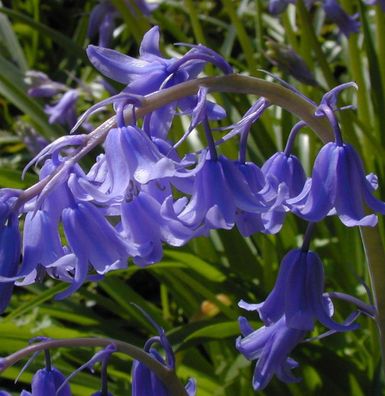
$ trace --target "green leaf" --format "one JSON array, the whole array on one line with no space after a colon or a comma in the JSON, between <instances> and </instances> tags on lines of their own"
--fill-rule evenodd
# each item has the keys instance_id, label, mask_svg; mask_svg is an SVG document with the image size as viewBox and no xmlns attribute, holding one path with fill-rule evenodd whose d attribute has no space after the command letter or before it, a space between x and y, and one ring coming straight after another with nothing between
<instances>
[{"instance_id":1,"label":"green leaf","mask_svg":"<svg viewBox=\"0 0 385 396\"><path fill-rule=\"evenodd\" d=\"M40 304L44 302L52 299L55 295L64 290L69 286L64 283L60 283L40 293L36 296L31 298L25 303L20 305L16 308L11 311L4 319L4 321L9 321L29 312L35 307L39 306Z\"/></svg>"},{"instance_id":2,"label":"green leaf","mask_svg":"<svg viewBox=\"0 0 385 396\"><path fill-rule=\"evenodd\" d=\"M23 51L8 19L5 15L0 15L0 36L2 39L2 43L4 44L13 60L17 63L18 67L23 74L28 68L27 62L24 56Z\"/></svg>"},{"instance_id":3,"label":"green leaf","mask_svg":"<svg viewBox=\"0 0 385 396\"><path fill-rule=\"evenodd\" d=\"M34 184L38 181L38 177L35 175L28 172L22 181L22 172L18 170L5 168L0 168L0 187L23 189L27 188Z\"/></svg>"},{"instance_id":4,"label":"green leaf","mask_svg":"<svg viewBox=\"0 0 385 396\"><path fill-rule=\"evenodd\" d=\"M174 250L165 250L165 258L170 257L183 263L185 268L189 268L204 277L211 281L217 282L221 282L225 280L226 276L219 270L215 266L208 263L196 256L189 253L181 252Z\"/></svg>"},{"instance_id":5,"label":"green leaf","mask_svg":"<svg viewBox=\"0 0 385 396\"><path fill-rule=\"evenodd\" d=\"M15 19L20 22L26 24L40 32L42 35L50 38L69 53L70 55L80 59L87 64L89 64L89 62L85 52L83 48L79 46L73 41L65 35L56 30L49 27L43 24L38 22L24 14L4 7L0 7L0 13L4 13L10 17Z\"/></svg>"}]
</instances>

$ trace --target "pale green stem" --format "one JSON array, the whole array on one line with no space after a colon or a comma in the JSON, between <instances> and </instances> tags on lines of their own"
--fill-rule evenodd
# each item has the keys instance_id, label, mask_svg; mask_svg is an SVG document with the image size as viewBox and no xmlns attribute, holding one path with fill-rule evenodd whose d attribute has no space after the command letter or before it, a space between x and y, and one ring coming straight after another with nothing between
<instances>
[{"instance_id":1,"label":"pale green stem","mask_svg":"<svg viewBox=\"0 0 385 396\"><path fill-rule=\"evenodd\" d=\"M324 140L332 140L333 134L330 125L326 119L314 116L315 107L301 96L290 90L275 83L252 77L234 74L225 76L201 78L185 82L149 95L144 98L141 107L136 109L135 113L136 117L140 118L156 109L187 96L195 95L200 87L207 87L210 92L228 92L244 94L252 94L264 97L272 103L277 105L294 114L304 121ZM16 207L45 192L44 188L58 180L88 153L104 141L110 129L116 127L116 117L112 116L88 135L85 145L75 154L70 157L49 176L22 192L15 204ZM128 109L124 115L126 123L130 125L133 121L132 109Z\"/></svg>"},{"instance_id":2,"label":"pale green stem","mask_svg":"<svg viewBox=\"0 0 385 396\"><path fill-rule=\"evenodd\" d=\"M141 349L135 346L125 342L113 339L105 338L75 338L71 339L63 339L49 340L33 344L26 347L4 358L0 358L0 372L2 372L19 361L36 352L55 348L98 347L105 347L112 344L117 348L117 351L128 355L134 359L139 361L146 365L163 383L173 396L187 396L187 393L183 385L179 380L174 371L169 369Z\"/></svg>"}]
</instances>

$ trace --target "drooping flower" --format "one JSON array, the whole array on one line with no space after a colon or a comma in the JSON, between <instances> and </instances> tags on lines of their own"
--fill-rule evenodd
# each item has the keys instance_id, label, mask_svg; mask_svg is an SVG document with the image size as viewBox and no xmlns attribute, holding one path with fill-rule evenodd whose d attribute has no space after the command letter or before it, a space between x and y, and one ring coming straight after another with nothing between
<instances>
[{"instance_id":1,"label":"drooping flower","mask_svg":"<svg viewBox=\"0 0 385 396\"><path fill-rule=\"evenodd\" d=\"M126 261L128 256L127 247L125 243L111 224L106 220L101 211L91 204L87 202L79 202L63 210L62 217L64 231L68 242L78 261L78 270L84 277L87 273L89 264L100 274L104 274L112 268L122 268L126 266Z\"/></svg>"},{"instance_id":2,"label":"drooping flower","mask_svg":"<svg viewBox=\"0 0 385 396\"><path fill-rule=\"evenodd\" d=\"M0 284L0 315L5 310L11 297L14 285L14 279L8 282L7 282L6 278L11 278L15 276L17 272L20 259L21 244L21 240L19 228L18 213L12 210L12 205L15 199L19 194L18 190L3 189L0 193L0 276L5 278L5 282Z\"/></svg>"},{"instance_id":3,"label":"drooping flower","mask_svg":"<svg viewBox=\"0 0 385 396\"><path fill-rule=\"evenodd\" d=\"M350 16L345 12L336 0L324 0L323 5L324 10L328 19L337 24L337 25L343 34L348 37L350 34L359 32L360 23L356 19L358 15Z\"/></svg>"},{"instance_id":4,"label":"drooping flower","mask_svg":"<svg viewBox=\"0 0 385 396\"><path fill-rule=\"evenodd\" d=\"M35 97L51 97L63 91L67 90L66 86L60 83L51 80L45 73L38 71L32 70L27 71L25 76L25 80L28 86L28 95Z\"/></svg>"},{"instance_id":5,"label":"drooping flower","mask_svg":"<svg viewBox=\"0 0 385 396\"><path fill-rule=\"evenodd\" d=\"M264 326L256 330L252 329L246 318L240 317L239 322L243 338L239 337L236 342L236 348L249 360L257 360L252 382L254 390L258 391L264 389L275 374L281 381L289 383L301 381L292 375L291 370L299 364L288 356L292 351L304 338L306 331L291 328L287 326L285 316L278 321L270 326Z\"/></svg>"},{"instance_id":6,"label":"drooping flower","mask_svg":"<svg viewBox=\"0 0 385 396\"><path fill-rule=\"evenodd\" d=\"M63 396L71 396L72 394L70 388L68 384L63 384L65 381L65 377L60 371L53 367L49 368L44 368L37 371L33 377L31 387L32 387L31 392L25 391L22 392L21 396L46 396L50 395Z\"/></svg>"},{"instance_id":7,"label":"drooping flower","mask_svg":"<svg viewBox=\"0 0 385 396\"><path fill-rule=\"evenodd\" d=\"M121 234L131 248L131 256L133 256L134 263L142 266L154 263L161 260L163 254L162 241L174 246L181 246L190 240L195 234L193 231L174 215L174 208L168 207L173 204L171 195L164 203L165 209L162 206L154 197L142 190L138 195L134 196L129 200L121 204Z\"/></svg>"},{"instance_id":8,"label":"drooping flower","mask_svg":"<svg viewBox=\"0 0 385 396\"><path fill-rule=\"evenodd\" d=\"M59 123L68 127L71 128L76 124L77 118L75 106L79 95L78 91L75 89L71 89L66 92L56 104L52 106L46 105L45 107L45 111L49 116L49 123Z\"/></svg>"},{"instance_id":9,"label":"drooping flower","mask_svg":"<svg viewBox=\"0 0 385 396\"><path fill-rule=\"evenodd\" d=\"M244 165L230 160L222 156L215 160L205 157L209 154L203 153L204 163L200 170L196 175L191 199L182 211L178 214L178 218L185 224L194 229L204 224L210 229L230 229L234 226L236 219L236 211L237 209L253 213L267 212L268 208L262 197L258 195L258 191L252 191L241 169Z\"/></svg>"},{"instance_id":10,"label":"drooping flower","mask_svg":"<svg viewBox=\"0 0 385 396\"><path fill-rule=\"evenodd\" d=\"M172 396L162 381L143 363L137 360L134 360L132 368L132 396ZM144 313L145 315L158 331L159 335L151 338L145 343L144 350L151 355L151 357L159 362L169 369L175 370L175 357L171 346L163 328L156 324L148 315ZM194 379L189 379L185 387L188 396L196 396L196 383ZM165 351L165 358L153 347L156 343Z\"/></svg>"},{"instance_id":11,"label":"drooping flower","mask_svg":"<svg viewBox=\"0 0 385 396\"><path fill-rule=\"evenodd\" d=\"M324 326L337 331L347 331L357 328L357 324L349 325L341 324L337 323L331 319L333 312L333 306L330 299L323 297L324 285L324 276L323 265L318 255L311 251L305 251L301 249L294 249L285 256L281 263L277 280L273 289L265 301L259 304L247 304L242 301L238 304L243 308L257 310L264 323L269 326L277 322L284 316L286 325L292 329L305 330L313 330L316 320L320 321Z\"/></svg>"},{"instance_id":12,"label":"drooping flower","mask_svg":"<svg viewBox=\"0 0 385 396\"><path fill-rule=\"evenodd\" d=\"M115 27L115 20L119 14L115 8L110 1L106 0L102 0L91 11L89 20L88 29L87 33L88 37L92 38L98 33L99 36L98 41L98 45L102 47L109 47L111 42L113 31Z\"/></svg>"},{"instance_id":13,"label":"drooping flower","mask_svg":"<svg viewBox=\"0 0 385 396\"><path fill-rule=\"evenodd\" d=\"M296 156L292 154L287 154L283 152L277 152L262 165L261 170L271 187L277 190L280 184L283 183L287 186L287 199L295 197L303 190L306 180L306 176L303 168L300 162Z\"/></svg>"},{"instance_id":14,"label":"drooping flower","mask_svg":"<svg viewBox=\"0 0 385 396\"><path fill-rule=\"evenodd\" d=\"M365 175L362 162L357 152L351 145L344 143L340 145L330 141L321 149L315 161L312 172L311 183L307 183L299 196L288 201L292 212L305 219L312 222L320 221L332 211L339 217L343 224L349 227L356 226L374 226L377 222L377 216L373 214L367 214L365 210L369 208L376 212L385 213L385 203L379 200L373 196L374 188Z\"/></svg>"}]
</instances>

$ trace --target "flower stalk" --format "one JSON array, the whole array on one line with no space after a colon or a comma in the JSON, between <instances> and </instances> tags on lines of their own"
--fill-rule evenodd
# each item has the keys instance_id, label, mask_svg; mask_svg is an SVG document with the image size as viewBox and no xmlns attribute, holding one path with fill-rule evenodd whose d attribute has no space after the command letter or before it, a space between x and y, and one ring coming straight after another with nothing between
<instances>
[{"instance_id":1,"label":"flower stalk","mask_svg":"<svg viewBox=\"0 0 385 396\"><path fill-rule=\"evenodd\" d=\"M148 353L133 345L122 341L108 338L74 338L72 339L64 339L48 340L30 345L8 356L0 359L0 372L2 372L19 361L34 353L41 351L46 351L53 348L100 347L106 347L111 344L115 346L117 351L130 356L134 359L140 361L148 367L164 384L173 396L187 396L187 393L183 385L179 380L174 371L169 369L153 358Z\"/></svg>"},{"instance_id":2,"label":"flower stalk","mask_svg":"<svg viewBox=\"0 0 385 396\"><path fill-rule=\"evenodd\" d=\"M326 117L318 117L314 115L316 109L315 105L296 92L275 83L252 77L233 74L225 76L202 78L188 81L143 97L142 106L136 109L135 115L139 118L156 109L185 97L196 94L201 87L206 87L209 92L221 92L246 94L262 96L272 103L279 106L302 119L320 138L325 143L334 139L332 127ZM384 360L385 354L385 290L382 286L385 282L385 254L378 228L361 227L361 235L367 259L377 313L376 317L380 335L380 344ZM15 205L20 206L34 197L43 194L75 164L95 147L104 142L110 129L116 127L116 116L107 120L87 136L83 145L74 155L70 157L49 176L22 193L17 200ZM104 346L113 341L119 350L141 360L146 364L150 363L154 365L154 371L161 377L167 379L166 384L175 388L173 394L178 395L186 394L182 386L173 384L168 378L174 375L141 351L125 343L108 340L92 339L84 339L82 340L68 340L70 344L66 344L67 340L62 340L51 341L30 346L23 350L25 354L33 352L39 348L43 349L58 346L68 346L85 345L83 341L89 346ZM2 362L8 366L21 358L19 352L10 356ZM127 125L133 122L132 108L127 108L123 114Z\"/></svg>"}]
</instances>

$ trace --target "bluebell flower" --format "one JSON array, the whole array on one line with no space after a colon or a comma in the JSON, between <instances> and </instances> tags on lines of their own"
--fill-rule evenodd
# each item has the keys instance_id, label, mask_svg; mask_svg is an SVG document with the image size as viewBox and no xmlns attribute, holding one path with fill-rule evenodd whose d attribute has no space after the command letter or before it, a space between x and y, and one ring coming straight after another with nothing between
<instances>
[{"instance_id":1,"label":"bluebell flower","mask_svg":"<svg viewBox=\"0 0 385 396\"><path fill-rule=\"evenodd\" d=\"M11 394L6 391L2 390L0 390L0 396L13 396Z\"/></svg>"},{"instance_id":2,"label":"bluebell flower","mask_svg":"<svg viewBox=\"0 0 385 396\"><path fill-rule=\"evenodd\" d=\"M46 105L44 109L49 116L49 123L59 123L67 126L71 128L76 124L77 118L75 106L79 95L77 89L71 89L66 92L56 104L52 106Z\"/></svg>"},{"instance_id":3,"label":"bluebell flower","mask_svg":"<svg viewBox=\"0 0 385 396\"><path fill-rule=\"evenodd\" d=\"M28 95L35 97L51 97L63 91L67 90L66 86L60 83L51 80L45 73L33 70L26 71L25 80L28 86Z\"/></svg>"},{"instance_id":4,"label":"bluebell flower","mask_svg":"<svg viewBox=\"0 0 385 396\"><path fill-rule=\"evenodd\" d=\"M306 331L291 328L287 326L285 316L275 323L269 326L264 326L254 331L244 317L239 317L239 322L243 338L239 337L236 342L236 348L249 360L257 360L252 382L254 390L258 391L264 389L275 374L281 381L289 383L301 381L292 375L291 370L299 364L288 356L292 351L305 337Z\"/></svg>"},{"instance_id":5,"label":"bluebell flower","mask_svg":"<svg viewBox=\"0 0 385 396\"><path fill-rule=\"evenodd\" d=\"M169 59L163 58L159 48L159 29L156 25L144 35L139 51L140 57L136 59L113 50L90 45L87 49L87 54L92 64L104 75L114 80L128 85L123 92L140 95L146 95L175 85L194 78L202 71L206 62L211 62L225 73L231 73L233 68L219 55L210 49L202 45L193 46L188 52L179 59L173 58ZM156 110L144 117L144 124L143 129L147 132L151 131L151 136L155 136L165 138L175 114L176 107L180 105L184 107L191 102L186 98ZM210 118L210 111L207 116Z\"/></svg>"},{"instance_id":6,"label":"bluebell flower","mask_svg":"<svg viewBox=\"0 0 385 396\"><path fill-rule=\"evenodd\" d=\"M18 216L19 215L12 210L12 205L15 198L19 193L15 190L15 191L4 189L0 192L0 276L5 278L4 283L0 283L0 313L3 313L7 306L11 297L14 285L14 279L7 281L7 278L11 278L15 276L17 272L20 259L21 245L21 240L19 228Z\"/></svg>"},{"instance_id":7,"label":"bluebell flower","mask_svg":"<svg viewBox=\"0 0 385 396\"><path fill-rule=\"evenodd\" d=\"M356 324L349 325L337 323L331 319L333 312L333 306L331 300L323 296L324 286L324 276L323 265L319 257L316 253L299 249L294 249L285 256L281 263L277 280L273 289L267 298L263 303L250 305L241 301L239 305L244 309L256 309L264 323L269 326L277 322L284 316L286 325L292 329L305 330L313 330L316 320L320 321L323 325L336 331L347 331L357 328Z\"/></svg>"},{"instance_id":8,"label":"bluebell flower","mask_svg":"<svg viewBox=\"0 0 385 396\"><path fill-rule=\"evenodd\" d=\"M74 292L84 281L88 273L88 266L91 265L99 274L103 274L112 269L122 268L126 267L128 252L127 246L114 228L106 219L101 211L93 205L87 202L79 202L63 210L62 217L64 232L71 249L76 256L75 275L73 283L70 289Z\"/></svg>"},{"instance_id":9,"label":"bluebell flower","mask_svg":"<svg viewBox=\"0 0 385 396\"><path fill-rule=\"evenodd\" d=\"M87 33L88 37L92 38L98 33L99 37L98 41L98 45L102 47L109 47L111 42L113 31L115 27L115 20L119 14L115 8L110 1L106 0L102 0L91 11L89 20L88 29Z\"/></svg>"},{"instance_id":10,"label":"bluebell flower","mask_svg":"<svg viewBox=\"0 0 385 396\"><path fill-rule=\"evenodd\" d=\"M49 369L47 368L38 370L33 377L31 386L32 393L25 391L22 392L21 396L46 396L50 395L63 396L71 396L72 394L70 388L68 384L63 385L65 378L62 373L58 370L53 367ZM61 388L59 392L57 391Z\"/></svg>"},{"instance_id":11,"label":"bluebell flower","mask_svg":"<svg viewBox=\"0 0 385 396\"><path fill-rule=\"evenodd\" d=\"M132 396L172 396L163 383L146 365L139 361L134 360L132 368ZM171 346L167 338L163 328L159 326L150 318L151 323L157 328L159 335L151 338L145 343L144 350L151 355L151 357L159 362L171 370L175 370L175 357ZM188 396L196 396L196 383L194 379L189 379L185 387ZM165 358L152 346L158 343L165 353Z\"/></svg>"},{"instance_id":12,"label":"bluebell flower","mask_svg":"<svg viewBox=\"0 0 385 396\"><path fill-rule=\"evenodd\" d=\"M156 143L142 130L136 127L130 126L115 129L110 130L105 143L105 150L107 165L110 172L111 184L111 189L113 194L121 194L125 191L132 180L140 183L145 184L152 180L177 176L183 176L186 172L184 167L192 165L191 161L184 162L180 161L178 162L161 153Z\"/></svg>"},{"instance_id":13,"label":"bluebell flower","mask_svg":"<svg viewBox=\"0 0 385 396\"><path fill-rule=\"evenodd\" d=\"M374 188L366 177L360 157L352 146L344 143L340 145L331 141L321 149L315 161L312 172L311 183L307 183L302 192L295 198L288 200L292 212L305 219L312 222L318 222L330 213L335 213L346 226L374 226L377 222L377 215L366 213L366 207L385 215L385 204L373 196Z\"/></svg>"},{"instance_id":14,"label":"bluebell flower","mask_svg":"<svg viewBox=\"0 0 385 396\"><path fill-rule=\"evenodd\" d=\"M257 213L266 212L268 207L263 198L257 191L253 191L241 169L246 166L244 164L232 161L222 156L215 160L208 158L208 153L203 153L202 156L204 163L195 177L193 191L191 199L182 211L178 214L178 218L184 223L193 229L205 224L208 229L230 229L234 226L236 219L236 211L241 210L246 212Z\"/></svg>"},{"instance_id":15,"label":"bluebell flower","mask_svg":"<svg viewBox=\"0 0 385 396\"><path fill-rule=\"evenodd\" d=\"M87 49L87 54L91 62L101 73L114 80L124 84L128 84L126 91L132 93L144 95L154 92L165 86L173 86L172 80L176 78L178 83L196 77L203 67L206 62L212 62L226 73L231 73L232 69L225 60L213 51L202 45L195 46L180 59L173 58L169 59L163 58L160 52L159 45L159 27L155 26L144 35L139 51L140 55L138 60L114 50L104 48L100 48L90 45Z\"/></svg>"},{"instance_id":16,"label":"bluebell flower","mask_svg":"<svg viewBox=\"0 0 385 396\"><path fill-rule=\"evenodd\" d=\"M337 25L343 34L348 37L350 34L359 32L360 22L356 20L358 14L353 16L349 16L342 8L336 0L324 0L323 5L324 10L326 15L328 19L337 24Z\"/></svg>"},{"instance_id":17,"label":"bluebell flower","mask_svg":"<svg viewBox=\"0 0 385 396\"><path fill-rule=\"evenodd\" d=\"M274 189L277 190L280 184L283 183L287 186L287 199L295 197L300 194L304 187L307 179L305 172L300 162L296 156L292 154L287 154L283 152L277 152L264 163L261 168L262 172L270 186Z\"/></svg>"},{"instance_id":18,"label":"bluebell flower","mask_svg":"<svg viewBox=\"0 0 385 396\"><path fill-rule=\"evenodd\" d=\"M174 246L181 246L190 240L196 233L180 221L175 214L175 210L171 196L161 205L154 197L142 190L137 196L133 196L130 200L121 204L121 234L131 248L130 254L133 257L134 263L142 266L154 263L161 260L163 254L162 241Z\"/></svg>"}]
</instances>

